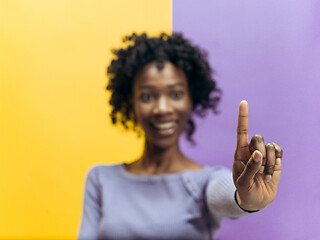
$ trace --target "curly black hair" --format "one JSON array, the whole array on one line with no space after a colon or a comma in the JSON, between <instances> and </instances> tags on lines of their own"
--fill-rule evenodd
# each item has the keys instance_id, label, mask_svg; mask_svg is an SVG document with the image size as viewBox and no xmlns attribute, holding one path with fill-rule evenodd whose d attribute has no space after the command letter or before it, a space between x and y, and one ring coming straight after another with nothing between
<instances>
[{"instance_id":1,"label":"curly black hair","mask_svg":"<svg viewBox=\"0 0 320 240\"><path fill-rule=\"evenodd\" d=\"M162 32L159 37L148 37L146 33L138 35L134 33L124 38L123 42L129 45L125 48L111 50L116 57L111 63L107 69L107 75L110 80L106 89L111 91L111 98L109 103L113 108L110 114L113 124L119 122L126 128L137 129L137 120L133 112L133 108L131 99L133 95L133 81L136 74L148 63L155 61L159 69L162 69L164 61L169 61L184 72L188 82L189 90L193 105L192 112L198 116L203 117L206 115L208 109L211 109L214 113L218 113L217 109L217 105L221 97L221 92L212 76L213 72L208 63L206 52L197 46L191 44L189 40L185 39L181 33L174 33L170 36ZM195 130L195 124L191 116L186 125L187 139L193 143L192 136ZM130 122L134 123L130 128L128 124Z\"/></svg>"}]
</instances>

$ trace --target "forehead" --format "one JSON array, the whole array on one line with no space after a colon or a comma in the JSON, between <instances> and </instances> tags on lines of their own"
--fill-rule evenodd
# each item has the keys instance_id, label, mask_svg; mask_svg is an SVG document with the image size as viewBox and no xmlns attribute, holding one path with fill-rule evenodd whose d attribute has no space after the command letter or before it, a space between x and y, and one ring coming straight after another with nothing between
<instances>
[{"instance_id":1,"label":"forehead","mask_svg":"<svg viewBox=\"0 0 320 240\"><path fill-rule=\"evenodd\" d=\"M143 67L135 77L134 82L134 89L146 87L160 88L165 87L176 86L174 85L188 87L186 77L183 71L175 66L175 65L169 62L165 62L163 68L159 69L157 66L156 62L151 62Z\"/></svg>"}]
</instances>

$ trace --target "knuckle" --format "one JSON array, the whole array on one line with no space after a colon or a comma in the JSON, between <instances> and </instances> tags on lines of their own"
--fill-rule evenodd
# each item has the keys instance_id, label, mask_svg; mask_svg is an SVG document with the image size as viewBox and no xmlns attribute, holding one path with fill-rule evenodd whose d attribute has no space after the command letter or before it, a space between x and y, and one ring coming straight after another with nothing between
<instances>
[{"instance_id":1,"label":"knuckle","mask_svg":"<svg viewBox=\"0 0 320 240\"><path fill-rule=\"evenodd\" d=\"M238 134L248 134L248 129L244 128L238 128L237 131Z\"/></svg>"},{"instance_id":2,"label":"knuckle","mask_svg":"<svg viewBox=\"0 0 320 240\"><path fill-rule=\"evenodd\" d=\"M266 166L265 170L267 174L273 174L274 170L274 165L266 165Z\"/></svg>"},{"instance_id":3,"label":"knuckle","mask_svg":"<svg viewBox=\"0 0 320 240\"><path fill-rule=\"evenodd\" d=\"M281 149L279 145L275 142L272 142L272 143L277 151L279 151Z\"/></svg>"},{"instance_id":4,"label":"knuckle","mask_svg":"<svg viewBox=\"0 0 320 240\"><path fill-rule=\"evenodd\" d=\"M259 134L255 134L251 139L251 142L252 144L264 142L264 140L263 136Z\"/></svg>"},{"instance_id":5,"label":"knuckle","mask_svg":"<svg viewBox=\"0 0 320 240\"><path fill-rule=\"evenodd\" d=\"M271 150L275 149L275 148L274 144L270 143L269 142L266 146L266 148L270 149Z\"/></svg>"},{"instance_id":6,"label":"knuckle","mask_svg":"<svg viewBox=\"0 0 320 240\"><path fill-rule=\"evenodd\" d=\"M273 164L267 164L266 167L267 170L272 169L274 169L275 165Z\"/></svg>"},{"instance_id":7,"label":"knuckle","mask_svg":"<svg viewBox=\"0 0 320 240\"><path fill-rule=\"evenodd\" d=\"M273 146L274 145L277 152L283 154L283 150L280 146L280 145L275 142L272 142Z\"/></svg>"}]
</instances>

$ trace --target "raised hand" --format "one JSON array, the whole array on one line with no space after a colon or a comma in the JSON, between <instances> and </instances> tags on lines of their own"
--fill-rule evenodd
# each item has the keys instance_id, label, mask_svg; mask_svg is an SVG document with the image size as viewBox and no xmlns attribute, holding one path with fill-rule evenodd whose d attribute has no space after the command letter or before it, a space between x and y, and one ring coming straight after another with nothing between
<instances>
[{"instance_id":1,"label":"raised hand","mask_svg":"<svg viewBox=\"0 0 320 240\"><path fill-rule=\"evenodd\" d=\"M262 209L272 202L275 198L280 177L281 169L281 164L283 152L280 146L276 143L270 143L265 146L263 137L260 135L255 135L251 140L249 145L248 138L248 103L245 101L241 101L239 108L237 135L237 144L234 156L233 171L233 178L237 191L236 197L239 204L242 208L251 211Z\"/></svg>"}]
</instances>

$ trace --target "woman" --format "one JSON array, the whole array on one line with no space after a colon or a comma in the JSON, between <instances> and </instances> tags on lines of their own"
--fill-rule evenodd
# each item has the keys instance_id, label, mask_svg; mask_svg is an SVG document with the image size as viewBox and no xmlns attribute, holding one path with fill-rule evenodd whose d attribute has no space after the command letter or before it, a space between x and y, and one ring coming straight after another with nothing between
<instances>
[{"instance_id":1,"label":"woman","mask_svg":"<svg viewBox=\"0 0 320 240\"><path fill-rule=\"evenodd\" d=\"M196 115L203 117L208 110L215 112L220 98L220 92L212 76L212 71L207 61L206 54L200 49L193 45L180 34L167 35L162 33L158 38L149 38L146 34L138 35L133 34L123 41L133 43L126 48L114 51L116 59L112 61L108 69L110 82L107 88L112 92L110 103L113 108L111 115L114 124L119 122L127 128L131 128L139 132L141 128L145 135L145 145L142 157L130 164L94 166L89 172L86 181L83 215L78 239L212 239L224 217L237 218L261 210L274 200L281 172L282 149L275 143L265 145L262 136L256 134L248 144L248 105L246 101L240 102L237 136L237 145L234 157L233 172L221 167L203 167L183 154L180 149L178 139L185 132L191 142L195 126L191 116Z\"/></svg>"}]
</instances>

